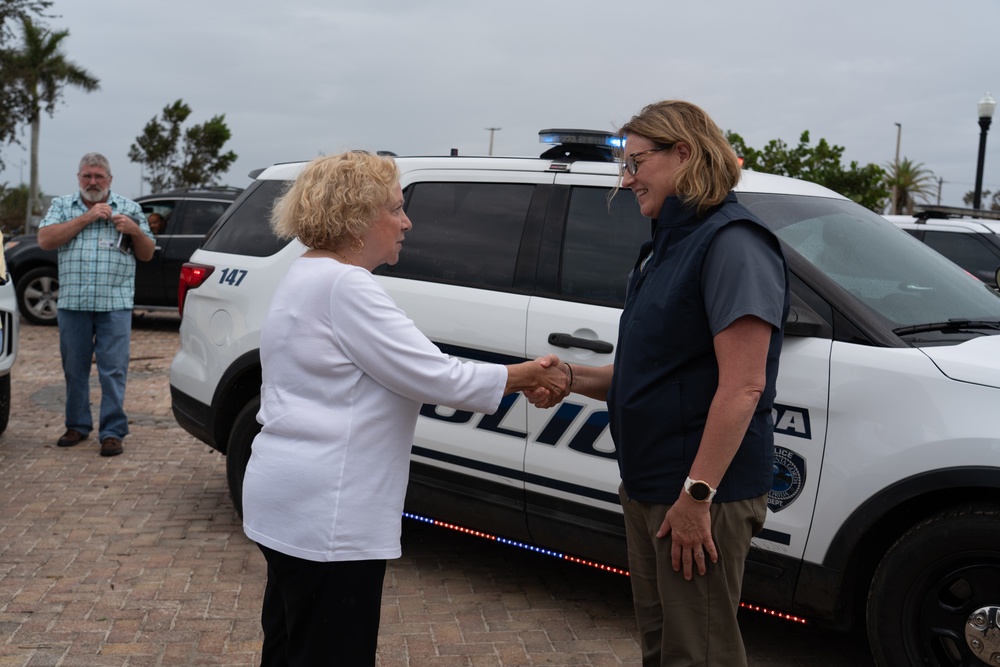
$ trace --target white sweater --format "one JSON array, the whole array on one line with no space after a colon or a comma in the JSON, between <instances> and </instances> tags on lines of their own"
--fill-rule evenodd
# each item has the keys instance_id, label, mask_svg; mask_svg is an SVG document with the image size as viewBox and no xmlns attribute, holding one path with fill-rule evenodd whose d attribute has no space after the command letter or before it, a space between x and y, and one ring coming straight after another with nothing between
<instances>
[{"instance_id":1,"label":"white sweater","mask_svg":"<svg viewBox=\"0 0 1000 667\"><path fill-rule=\"evenodd\" d=\"M459 361L443 354L415 326L369 272L328 258L303 258L296 260L279 286L262 329L260 351L263 376L259 420L263 429L254 441L243 488L244 530L248 538L277 551L311 561L388 559L400 557L401 514L408 479L410 454L418 411L424 402L484 413L496 412L508 375L504 366Z\"/></svg>"}]
</instances>

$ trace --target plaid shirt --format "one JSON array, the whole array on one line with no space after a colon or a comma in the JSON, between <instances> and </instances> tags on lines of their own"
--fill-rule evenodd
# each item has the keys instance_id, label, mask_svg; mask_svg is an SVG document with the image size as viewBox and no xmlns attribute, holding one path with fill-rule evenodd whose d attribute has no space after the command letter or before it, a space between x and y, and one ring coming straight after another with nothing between
<instances>
[{"instance_id":1,"label":"plaid shirt","mask_svg":"<svg viewBox=\"0 0 1000 667\"><path fill-rule=\"evenodd\" d=\"M132 309L134 296L135 259L132 254L119 251L116 246L120 234L110 220L102 219L88 225L66 244L58 248L58 263L59 285L58 308L70 310L101 312ZM88 210L79 191L75 194L55 198L39 227L66 222L82 215ZM128 215L137 220L145 233L152 238L146 219L138 203L110 192L107 202L115 213Z\"/></svg>"}]
</instances>

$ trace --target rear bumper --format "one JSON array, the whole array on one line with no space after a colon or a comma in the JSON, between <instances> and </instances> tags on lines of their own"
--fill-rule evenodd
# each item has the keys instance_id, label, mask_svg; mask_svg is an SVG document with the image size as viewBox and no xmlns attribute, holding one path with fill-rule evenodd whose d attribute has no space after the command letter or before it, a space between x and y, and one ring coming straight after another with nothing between
<instances>
[{"instance_id":1,"label":"rear bumper","mask_svg":"<svg viewBox=\"0 0 1000 667\"><path fill-rule=\"evenodd\" d=\"M214 436L214 417L211 407L184 393L171 385L171 395L172 411L177 423L189 433L218 451L225 453L216 443Z\"/></svg>"}]
</instances>

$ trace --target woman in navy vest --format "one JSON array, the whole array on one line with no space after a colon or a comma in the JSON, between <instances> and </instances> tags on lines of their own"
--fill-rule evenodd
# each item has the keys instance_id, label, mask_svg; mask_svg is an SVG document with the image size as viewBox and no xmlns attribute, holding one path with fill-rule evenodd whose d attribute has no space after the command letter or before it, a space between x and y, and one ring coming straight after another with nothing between
<instances>
[{"instance_id":1,"label":"woman in navy vest","mask_svg":"<svg viewBox=\"0 0 1000 667\"><path fill-rule=\"evenodd\" d=\"M772 473L773 427L771 416L784 324L789 305L787 269L778 241L732 192L741 175L738 158L717 125L697 106L681 101L664 101L647 106L622 127L622 187L632 190L644 215L652 219L652 238L642 246L630 275L614 365L597 368L559 364L572 379L571 390L593 398L607 399L622 480L620 492L627 532L630 571L644 665L747 665L737 617L743 571L752 536L763 527ZM531 396L542 406L562 397Z\"/></svg>"}]
</instances>

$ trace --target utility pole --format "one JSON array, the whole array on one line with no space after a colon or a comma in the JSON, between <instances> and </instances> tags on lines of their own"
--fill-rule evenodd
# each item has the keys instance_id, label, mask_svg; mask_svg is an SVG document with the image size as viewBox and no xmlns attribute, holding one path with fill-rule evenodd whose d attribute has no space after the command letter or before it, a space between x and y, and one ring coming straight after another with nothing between
<instances>
[{"instance_id":1,"label":"utility pole","mask_svg":"<svg viewBox=\"0 0 1000 667\"><path fill-rule=\"evenodd\" d=\"M32 197L31 196L32 192L29 185L26 189L27 194L26 199L25 222L23 232L25 234L30 234L32 230L30 228L32 219L33 207ZM21 160L21 183L23 187L25 184L23 177L23 169L25 162L23 158Z\"/></svg>"},{"instance_id":2,"label":"utility pole","mask_svg":"<svg viewBox=\"0 0 1000 667\"><path fill-rule=\"evenodd\" d=\"M901 123L896 122L897 130L897 137L895 157L895 168L894 181L892 193L892 201L890 210L892 214L899 214L898 205L899 162L899 158L901 134Z\"/></svg>"},{"instance_id":3,"label":"utility pole","mask_svg":"<svg viewBox=\"0 0 1000 667\"><path fill-rule=\"evenodd\" d=\"M491 156L493 155L494 133L502 129L503 128L497 127L487 127L486 130L490 132L489 149L488 155Z\"/></svg>"}]
</instances>

